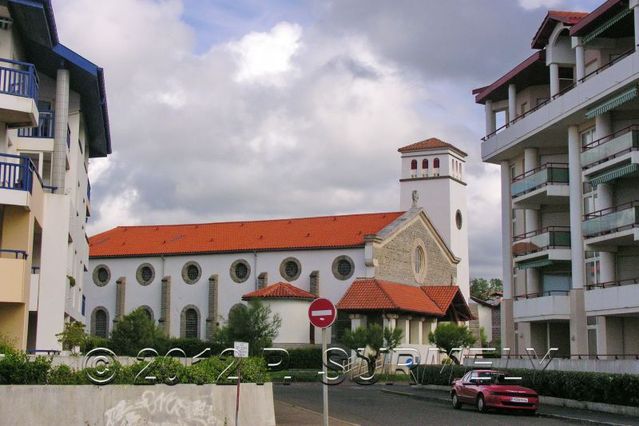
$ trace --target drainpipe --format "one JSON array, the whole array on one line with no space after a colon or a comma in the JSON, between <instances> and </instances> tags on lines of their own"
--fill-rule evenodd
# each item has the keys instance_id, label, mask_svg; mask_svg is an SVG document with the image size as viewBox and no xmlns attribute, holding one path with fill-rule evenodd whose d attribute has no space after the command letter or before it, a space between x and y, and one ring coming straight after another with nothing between
<instances>
[{"instance_id":1,"label":"drainpipe","mask_svg":"<svg viewBox=\"0 0 639 426\"><path fill-rule=\"evenodd\" d=\"M253 254L254 258L253 267L254 280L255 288L253 289L258 290L259 288L259 280L257 270L257 253L254 249ZM265 284L268 285L268 283Z\"/></svg>"},{"instance_id":2,"label":"drainpipe","mask_svg":"<svg viewBox=\"0 0 639 426\"><path fill-rule=\"evenodd\" d=\"M67 145L68 118L69 100L69 71L65 69L59 69L57 72L56 85L55 118L54 147L52 158L52 185L57 188L55 193L64 194L65 190L66 161Z\"/></svg>"}]
</instances>

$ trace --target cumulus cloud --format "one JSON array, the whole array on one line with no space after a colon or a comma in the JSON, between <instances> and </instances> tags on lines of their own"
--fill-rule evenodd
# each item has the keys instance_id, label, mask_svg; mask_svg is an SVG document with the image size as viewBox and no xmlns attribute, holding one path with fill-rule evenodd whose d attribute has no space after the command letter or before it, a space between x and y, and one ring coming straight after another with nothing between
<instances>
[{"instance_id":1,"label":"cumulus cloud","mask_svg":"<svg viewBox=\"0 0 639 426\"><path fill-rule=\"evenodd\" d=\"M309 17L302 19L297 5L294 16L268 11L269 19L252 16L247 20L214 12L201 15L198 28L186 23L193 21L192 1L164 0L58 0L54 2L62 42L105 68L114 152L108 160L92 160L90 170L93 194L91 234L122 224L193 222L397 210L399 205L399 147L435 135L468 152L471 275L495 276L500 274L499 203L499 168L481 163L479 139L483 132L483 110L473 103L470 89L490 82L527 54L528 42L543 15L539 10L530 12L510 0L467 0L456 2L357 0L346 2L309 2ZM221 38L213 35L229 34L228 22L248 26L243 33ZM212 35L211 42L202 44L202 34ZM261 22L257 28L250 28L247 22ZM210 10L199 3L196 10Z\"/></svg>"}]
</instances>

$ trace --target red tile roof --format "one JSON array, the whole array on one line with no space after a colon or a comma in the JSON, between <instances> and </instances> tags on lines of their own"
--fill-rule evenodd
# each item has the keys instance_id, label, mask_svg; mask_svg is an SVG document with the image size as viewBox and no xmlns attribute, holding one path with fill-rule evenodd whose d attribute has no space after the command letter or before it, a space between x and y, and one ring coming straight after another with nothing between
<instances>
[{"instance_id":1,"label":"red tile roof","mask_svg":"<svg viewBox=\"0 0 639 426\"><path fill-rule=\"evenodd\" d=\"M547 44L549 38L557 23L560 22L568 26L572 26L589 14L585 12L563 11L559 11L549 10L545 18L534 37L531 45L533 49L543 49Z\"/></svg>"},{"instance_id":2,"label":"red tile roof","mask_svg":"<svg viewBox=\"0 0 639 426\"><path fill-rule=\"evenodd\" d=\"M397 311L422 314L439 317L446 316L456 297L462 297L458 286L414 286L371 278L362 278L354 281L337 305L338 310L351 311Z\"/></svg>"},{"instance_id":3,"label":"red tile roof","mask_svg":"<svg viewBox=\"0 0 639 426\"><path fill-rule=\"evenodd\" d=\"M418 142L399 148L397 152L403 153L408 152L428 150L439 149L443 148L452 150L465 157L467 154L459 149L453 145L443 141L437 138L431 138Z\"/></svg>"},{"instance_id":4,"label":"red tile roof","mask_svg":"<svg viewBox=\"0 0 639 426\"><path fill-rule=\"evenodd\" d=\"M358 214L351 215L252 221L178 225L142 226L121 226L96 235L89 239L91 258L112 257L172 255L198 253L210 253L329 248L360 247L364 245L364 236L371 234L376 234L404 213L402 212Z\"/></svg>"},{"instance_id":5,"label":"red tile roof","mask_svg":"<svg viewBox=\"0 0 639 426\"><path fill-rule=\"evenodd\" d=\"M299 288L289 283L281 282L277 282L261 289L248 293L242 296L242 300L261 299L266 298L289 299L302 299L313 300L317 298L315 295Z\"/></svg>"}]
</instances>

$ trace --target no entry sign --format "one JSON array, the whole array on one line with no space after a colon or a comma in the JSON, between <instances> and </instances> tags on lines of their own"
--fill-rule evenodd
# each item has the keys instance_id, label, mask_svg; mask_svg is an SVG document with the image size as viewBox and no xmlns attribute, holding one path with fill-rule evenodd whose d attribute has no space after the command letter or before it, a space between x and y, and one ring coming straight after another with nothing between
<instances>
[{"instance_id":1,"label":"no entry sign","mask_svg":"<svg viewBox=\"0 0 639 426\"><path fill-rule=\"evenodd\" d=\"M319 328L326 328L332 325L336 318L336 309L334 305L330 300L323 298L319 298L314 300L309 307L308 313L311 324Z\"/></svg>"}]
</instances>

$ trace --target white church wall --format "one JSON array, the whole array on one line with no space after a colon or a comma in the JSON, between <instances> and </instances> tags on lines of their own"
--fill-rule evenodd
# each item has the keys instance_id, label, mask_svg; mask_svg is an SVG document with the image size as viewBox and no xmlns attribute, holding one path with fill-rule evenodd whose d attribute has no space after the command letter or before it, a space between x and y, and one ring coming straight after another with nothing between
<instances>
[{"instance_id":1,"label":"white church wall","mask_svg":"<svg viewBox=\"0 0 639 426\"><path fill-rule=\"evenodd\" d=\"M266 299L264 302L269 305L273 314L279 314L282 320L282 324L279 330L278 336L274 339L273 343L278 344L289 344L310 343L310 327L308 319L308 308L311 301L304 300L280 299L270 300Z\"/></svg>"},{"instance_id":2,"label":"white church wall","mask_svg":"<svg viewBox=\"0 0 639 426\"><path fill-rule=\"evenodd\" d=\"M298 279L291 281L292 284L306 291L310 291L310 273L316 270L320 271L320 296L337 303L356 277L365 276L364 247L352 249L308 250L223 254L211 254L180 256L123 258L95 258L90 260L85 283L87 329L90 329L91 312L98 306L105 306L112 321L115 317L116 295L116 280L120 277L126 277L125 315L140 306L146 305L152 309L156 322L160 316L161 290L161 280L163 276L171 275L171 335L180 336L180 314L186 305L195 305L200 313L200 336L204 338L208 311L208 278L213 274L218 274L218 313L221 324L227 318L230 308L237 303L241 303L241 297L257 288L257 275L267 271L269 284L285 280L280 273L280 265L283 260L289 257L297 258L301 265L301 272ZM354 264L354 272L350 278L345 280L336 279L332 271L332 265L335 258L342 255L350 256ZM230 264L239 259L245 259L251 267L250 275L246 281L238 284L230 278ZM194 284L186 284L182 277L182 268L188 261L195 261L200 265L202 272L200 279ZM136 280L136 271L142 263L150 263L155 271L155 277L150 284L143 286ZM97 286L92 279L93 273L97 265L107 265L111 274L110 282L102 287Z\"/></svg>"}]
</instances>

